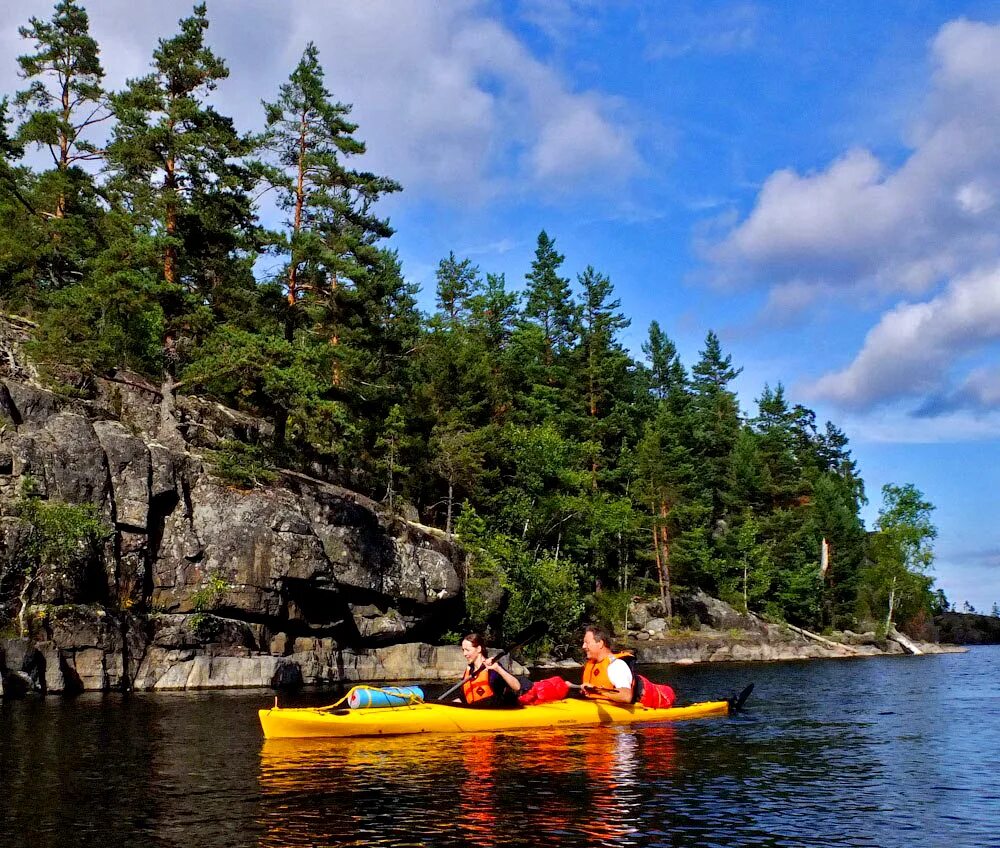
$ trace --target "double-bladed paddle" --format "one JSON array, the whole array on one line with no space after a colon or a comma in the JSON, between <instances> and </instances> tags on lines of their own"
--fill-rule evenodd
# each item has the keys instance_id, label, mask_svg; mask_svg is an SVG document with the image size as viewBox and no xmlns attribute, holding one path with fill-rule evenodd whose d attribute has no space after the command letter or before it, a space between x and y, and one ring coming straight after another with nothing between
<instances>
[{"instance_id":1,"label":"double-bladed paddle","mask_svg":"<svg viewBox=\"0 0 1000 848\"><path fill-rule=\"evenodd\" d=\"M546 635L549 629L549 625L541 620L529 625L515 637L515 642L506 649L501 651L491 658L495 662L499 660L504 656ZM442 702L460 688L464 682L464 678L450 688L436 699Z\"/></svg>"}]
</instances>

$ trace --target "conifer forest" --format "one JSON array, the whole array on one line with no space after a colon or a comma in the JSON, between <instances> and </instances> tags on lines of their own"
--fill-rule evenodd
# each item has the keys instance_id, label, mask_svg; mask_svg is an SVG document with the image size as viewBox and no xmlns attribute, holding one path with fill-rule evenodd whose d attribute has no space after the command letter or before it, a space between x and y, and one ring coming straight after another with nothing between
<instances>
[{"instance_id":1,"label":"conifer forest","mask_svg":"<svg viewBox=\"0 0 1000 848\"><path fill-rule=\"evenodd\" d=\"M540 618L562 634L595 617L620 625L631 597L660 598L670 619L673 598L698 589L763 617L817 630L881 626L916 627L948 604L932 580L933 506L910 483L884 486L875 525L866 527L859 512L869 498L845 432L788 396L782 384L760 386L751 408L742 407L733 385L741 369L710 329L696 360L684 362L660 321L651 321L641 352L626 349L621 336L630 324L608 276L592 266L570 279L556 234L542 231L524 278L508 279L451 252L437 266L433 306L426 312L393 247L391 222L380 213L380 199L406 188L364 168L364 132L324 77L323 58L312 43L263 97L256 127L242 127L213 107L213 92L227 84L227 62L208 46L209 13L202 4L150 48L148 73L110 91L86 10L74 0L59 0L49 19L24 21L19 67L23 88L0 95L0 309L35 323L28 352L48 386L72 393L94 375L131 371L170 391L204 396L267 421L266 439L227 442L217 457L219 472L241 486L267 486L274 467L292 468L362 492L391 510L454 537L469 553L464 626L509 634Z\"/></svg>"}]
</instances>

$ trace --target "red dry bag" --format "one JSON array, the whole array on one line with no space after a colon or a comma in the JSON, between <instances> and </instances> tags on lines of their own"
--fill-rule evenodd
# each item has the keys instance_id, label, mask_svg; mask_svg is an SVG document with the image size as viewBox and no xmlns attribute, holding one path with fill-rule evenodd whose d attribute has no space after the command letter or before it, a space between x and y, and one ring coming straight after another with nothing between
<instances>
[{"instance_id":1,"label":"red dry bag","mask_svg":"<svg viewBox=\"0 0 1000 848\"><path fill-rule=\"evenodd\" d=\"M525 705L563 700L567 695L569 690L567 682L560 677L554 676L543 680L535 682L530 690L518 698L520 704Z\"/></svg>"},{"instance_id":2,"label":"red dry bag","mask_svg":"<svg viewBox=\"0 0 1000 848\"><path fill-rule=\"evenodd\" d=\"M642 684L642 694L639 702L644 706L654 708L668 708L673 706L676 697L674 691L669 685L663 684L656 684L644 677L640 676Z\"/></svg>"}]
</instances>

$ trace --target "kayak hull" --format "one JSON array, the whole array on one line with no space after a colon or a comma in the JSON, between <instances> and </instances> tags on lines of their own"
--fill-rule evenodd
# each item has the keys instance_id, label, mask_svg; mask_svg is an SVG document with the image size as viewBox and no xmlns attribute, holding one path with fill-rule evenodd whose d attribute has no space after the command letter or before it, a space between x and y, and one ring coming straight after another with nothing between
<instances>
[{"instance_id":1,"label":"kayak hull","mask_svg":"<svg viewBox=\"0 0 1000 848\"><path fill-rule=\"evenodd\" d=\"M357 737L433 733L476 733L539 728L660 722L728 715L728 701L715 701L665 709L648 708L638 704L629 705L579 699L560 701L509 709L472 709L441 703L425 703L389 708L345 709L273 708L260 710L259 715L265 738Z\"/></svg>"}]
</instances>

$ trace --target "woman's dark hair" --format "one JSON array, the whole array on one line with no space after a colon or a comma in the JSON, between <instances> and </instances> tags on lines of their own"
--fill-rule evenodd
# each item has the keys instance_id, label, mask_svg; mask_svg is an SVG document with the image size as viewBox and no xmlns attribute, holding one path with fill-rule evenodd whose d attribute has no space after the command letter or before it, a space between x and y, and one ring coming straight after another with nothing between
<instances>
[{"instance_id":1,"label":"woman's dark hair","mask_svg":"<svg viewBox=\"0 0 1000 848\"><path fill-rule=\"evenodd\" d=\"M478 647L482 649L482 653L484 658L488 657L488 654L485 641L480 634L473 632L462 637L462 642L469 641L474 647Z\"/></svg>"},{"instance_id":2,"label":"woman's dark hair","mask_svg":"<svg viewBox=\"0 0 1000 848\"><path fill-rule=\"evenodd\" d=\"M611 634L607 629L599 625L587 625L584 632L591 632L593 640L602 642L606 646L608 650L614 651Z\"/></svg>"}]
</instances>

